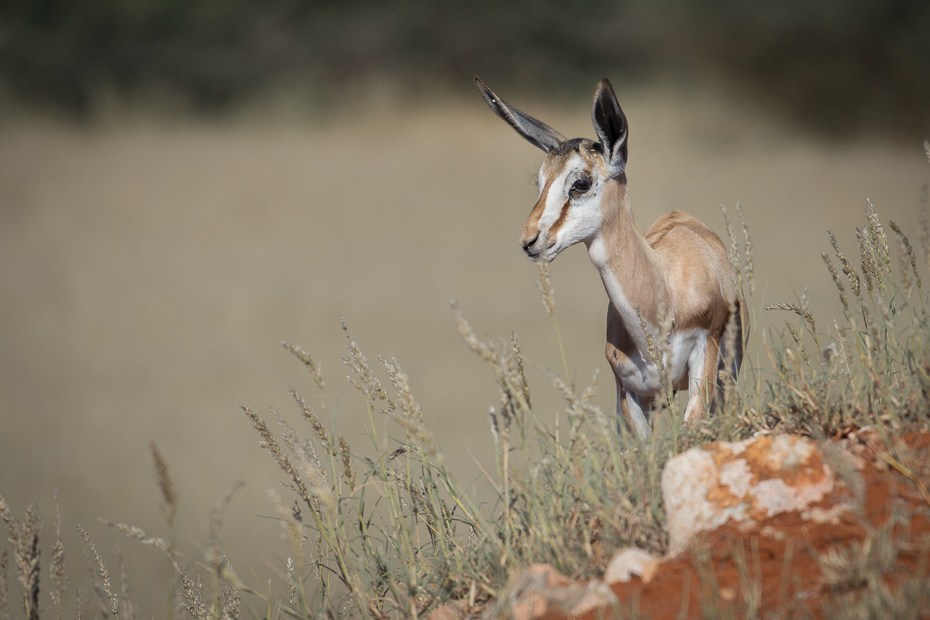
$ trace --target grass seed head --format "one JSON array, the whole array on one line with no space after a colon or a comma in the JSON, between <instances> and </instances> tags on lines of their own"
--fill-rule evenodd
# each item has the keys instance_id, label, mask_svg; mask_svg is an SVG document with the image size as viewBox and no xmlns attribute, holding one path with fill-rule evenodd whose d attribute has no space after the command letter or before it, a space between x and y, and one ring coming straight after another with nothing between
<instances>
[{"instance_id":1,"label":"grass seed head","mask_svg":"<svg viewBox=\"0 0 930 620\"><path fill-rule=\"evenodd\" d=\"M170 529L174 527L175 520L179 509L179 497L169 471L167 464L155 442L151 441L150 446L155 472L156 481L162 496L162 508L163 516Z\"/></svg>"},{"instance_id":2,"label":"grass seed head","mask_svg":"<svg viewBox=\"0 0 930 620\"><path fill-rule=\"evenodd\" d=\"M798 304L790 303L780 303L776 304L772 304L765 307L766 310L784 310L793 312L805 320L810 326L815 327L813 315L807 310L801 308Z\"/></svg>"},{"instance_id":3,"label":"grass seed head","mask_svg":"<svg viewBox=\"0 0 930 620\"><path fill-rule=\"evenodd\" d=\"M388 401L389 397L374 373L367 358L363 353L353 335L349 330L344 318L342 318L342 325L350 355L341 357L344 363L350 367L354 373L356 377L348 376L347 380L363 393L369 401L373 402L377 400Z\"/></svg>"},{"instance_id":4,"label":"grass seed head","mask_svg":"<svg viewBox=\"0 0 930 620\"><path fill-rule=\"evenodd\" d=\"M351 464L351 449L346 439L340 434L338 438L339 446L339 455L340 455L344 478L349 486L351 492L355 492L355 471Z\"/></svg>"},{"instance_id":5,"label":"grass seed head","mask_svg":"<svg viewBox=\"0 0 930 620\"><path fill-rule=\"evenodd\" d=\"M180 593L176 600L175 618L183 618L183 613L178 614L179 608L185 610L196 620L208 620L209 616L206 602L203 597L202 592L202 583L198 574L196 582L189 577L180 567L172 557L171 562L181 580L181 586Z\"/></svg>"},{"instance_id":6,"label":"grass seed head","mask_svg":"<svg viewBox=\"0 0 930 620\"><path fill-rule=\"evenodd\" d=\"M799 351L804 361L810 369L810 363L808 354L801 340L801 335L790 323L786 321L785 324L792 338L798 346Z\"/></svg>"},{"instance_id":7,"label":"grass seed head","mask_svg":"<svg viewBox=\"0 0 930 620\"><path fill-rule=\"evenodd\" d=\"M748 226L744 217L740 202L736 202L736 209L739 217L744 238L744 255L745 265L742 271L748 275L750 291L750 297L754 297L755 288L754 281L753 245Z\"/></svg>"},{"instance_id":8,"label":"grass seed head","mask_svg":"<svg viewBox=\"0 0 930 620\"><path fill-rule=\"evenodd\" d=\"M645 337L647 346L647 352L651 361L660 371L661 376L665 376L665 367L663 358L650 329L638 306L634 308Z\"/></svg>"},{"instance_id":9,"label":"grass seed head","mask_svg":"<svg viewBox=\"0 0 930 620\"><path fill-rule=\"evenodd\" d=\"M62 615L63 596L68 580L65 570L65 549L63 541L61 523L61 515L58 490L56 489L54 497L56 506L56 539L52 549L52 555L50 565L50 579L53 587L50 591L50 596L60 619Z\"/></svg>"},{"instance_id":10,"label":"grass seed head","mask_svg":"<svg viewBox=\"0 0 930 620\"><path fill-rule=\"evenodd\" d=\"M243 405L242 408L261 437L260 446L268 451L278 463L280 468L285 472L294 484L294 487L303 501L313 510L315 514L319 514L317 503L312 497L307 487L296 468L280 447L275 437L268 428L264 420L256 414L247 406Z\"/></svg>"},{"instance_id":11,"label":"grass seed head","mask_svg":"<svg viewBox=\"0 0 930 620\"><path fill-rule=\"evenodd\" d=\"M839 293L840 300L847 318L850 313L849 305L845 289L841 281L834 265L828 254L822 251L821 255L823 261L827 267L833 281Z\"/></svg>"},{"instance_id":12,"label":"grass seed head","mask_svg":"<svg viewBox=\"0 0 930 620\"><path fill-rule=\"evenodd\" d=\"M849 282L855 296L861 303L862 299L860 284L860 279L855 269L846 257L839 245L833 232L828 230L830 242L840 263L841 267Z\"/></svg>"},{"instance_id":13,"label":"grass seed head","mask_svg":"<svg viewBox=\"0 0 930 620\"><path fill-rule=\"evenodd\" d=\"M886 236L874 206L869 198L866 198L867 206L865 211L872 244L880 270L882 264L887 272L891 274L893 265L891 260Z\"/></svg>"},{"instance_id":14,"label":"grass seed head","mask_svg":"<svg viewBox=\"0 0 930 620\"><path fill-rule=\"evenodd\" d=\"M483 360L495 367L497 366L497 358L491 346L477 338L476 334L458 307L454 299L451 304L458 332L467 346Z\"/></svg>"},{"instance_id":15,"label":"grass seed head","mask_svg":"<svg viewBox=\"0 0 930 620\"><path fill-rule=\"evenodd\" d=\"M18 579L23 589L22 605L26 616L30 620L37 620L39 616L38 599L39 595L40 553L38 545L38 534L41 527L41 517L36 502L29 506L24 519L21 523L16 520L5 499L0 495L0 514L6 525L10 542L13 548L13 555Z\"/></svg>"},{"instance_id":16,"label":"grass seed head","mask_svg":"<svg viewBox=\"0 0 930 620\"><path fill-rule=\"evenodd\" d=\"M916 285L918 289L921 288L921 279L918 271L915 251L912 247L907 236L905 235L894 221L889 221L889 225L896 234L898 240L899 252L899 262L901 263L902 277L904 281L906 289L909 289L910 279L910 275L907 267L910 266L910 271L916 279Z\"/></svg>"},{"instance_id":17,"label":"grass seed head","mask_svg":"<svg viewBox=\"0 0 930 620\"><path fill-rule=\"evenodd\" d=\"M131 539L135 540L144 545L151 546L161 549L169 554L173 551L169 542L162 538L148 536L145 531L138 527L120 523L115 523L104 519L100 519L101 522L114 530Z\"/></svg>"},{"instance_id":18,"label":"grass seed head","mask_svg":"<svg viewBox=\"0 0 930 620\"><path fill-rule=\"evenodd\" d=\"M222 611L221 620L237 620L240 616L240 598L238 589L235 588L228 584L224 584L222 591Z\"/></svg>"},{"instance_id":19,"label":"grass seed head","mask_svg":"<svg viewBox=\"0 0 930 620\"><path fill-rule=\"evenodd\" d=\"M554 290L551 283L550 275L550 262L542 260L537 263L540 277L536 284L542 294L542 302L546 311L550 318L554 319L555 313Z\"/></svg>"},{"instance_id":20,"label":"grass seed head","mask_svg":"<svg viewBox=\"0 0 930 620\"><path fill-rule=\"evenodd\" d=\"M730 219L725 205L721 203L719 206L721 210L730 243L728 250L728 256L731 263L738 272L741 265L738 249L738 245Z\"/></svg>"},{"instance_id":21,"label":"grass seed head","mask_svg":"<svg viewBox=\"0 0 930 620\"><path fill-rule=\"evenodd\" d=\"M857 238L860 250L861 260L860 264L862 273L865 280L867 292L871 296L875 287L876 289L880 281L880 274L878 273L872 246L866 230L858 228L856 230Z\"/></svg>"},{"instance_id":22,"label":"grass seed head","mask_svg":"<svg viewBox=\"0 0 930 620\"><path fill-rule=\"evenodd\" d=\"M532 408L530 393L530 389L525 375L524 362L520 346L519 339L515 331L511 335L512 353L513 359L516 366L516 373L519 384L522 388L523 395L525 399L527 407Z\"/></svg>"},{"instance_id":23,"label":"grass seed head","mask_svg":"<svg viewBox=\"0 0 930 620\"><path fill-rule=\"evenodd\" d=\"M0 620L12 620L12 615L9 604L8 568L9 556L8 551L5 547L0 554Z\"/></svg>"},{"instance_id":24,"label":"grass seed head","mask_svg":"<svg viewBox=\"0 0 930 620\"><path fill-rule=\"evenodd\" d=\"M413 396L409 383L409 378L400 366L396 358L387 359L378 356L386 370L394 388L399 408L391 400L386 411L391 419L404 429L408 441L418 448L422 448L431 457L436 458L438 462L442 462L442 457L435 445L432 435L425 426L420 405Z\"/></svg>"},{"instance_id":25,"label":"grass seed head","mask_svg":"<svg viewBox=\"0 0 930 620\"><path fill-rule=\"evenodd\" d=\"M310 507L322 516L333 518L337 512L336 501L332 489L329 484L326 472L311 442L302 440L295 430L275 410L271 411L282 427L281 439L297 461L303 474L300 487L302 493L308 495Z\"/></svg>"},{"instance_id":26,"label":"grass seed head","mask_svg":"<svg viewBox=\"0 0 930 620\"><path fill-rule=\"evenodd\" d=\"M290 596L289 598L289 602L291 609L297 609L297 601L298 593L296 583L297 579L295 573L295 566L293 558L288 557L286 564L286 568L287 584Z\"/></svg>"},{"instance_id":27,"label":"grass seed head","mask_svg":"<svg viewBox=\"0 0 930 620\"><path fill-rule=\"evenodd\" d=\"M333 443L329 433L319 419L317 415L302 396L298 392L295 388L291 388L290 392L301 411L303 418L310 423L315 433L319 439L324 449L329 453L334 454Z\"/></svg>"},{"instance_id":28,"label":"grass seed head","mask_svg":"<svg viewBox=\"0 0 930 620\"><path fill-rule=\"evenodd\" d=\"M921 190L919 218L921 247L924 254L926 268L930 271L930 183L924 183Z\"/></svg>"},{"instance_id":29,"label":"grass seed head","mask_svg":"<svg viewBox=\"0 0 930 620\"><path fill-rule=\"evenodd\" d=\"M282 340L281 345L285 348L293 353L307 368L312 379L321 393L325 393L325 384L322 373L321 367L312 359L311 355L299 346Z\"/></svg>"},{"instance_id":30,"label":"grass seed head","mask_svg":"<svg viewBox=\"0 0 930 620\"><path fill-rule=\"evenodd\" d=\"M109 574L101 556L97 550L96 546L86 531L82 526L78 525L78 529L88 546L91 558L96 565L96 569L92 569L92 574L94 578L95 591L97 591L99 600L102 610L106 611L106 602L109 601L109 611L112 615L117 616L119 611L119 595L112 592Z\"/></svg>"}]
</instances>

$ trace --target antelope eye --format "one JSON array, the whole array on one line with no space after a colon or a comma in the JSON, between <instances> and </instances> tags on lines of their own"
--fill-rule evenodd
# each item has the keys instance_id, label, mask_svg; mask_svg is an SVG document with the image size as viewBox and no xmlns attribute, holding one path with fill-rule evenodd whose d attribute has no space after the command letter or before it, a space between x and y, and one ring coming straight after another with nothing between
<instances>
[{"instance_id":1,"label":"antelope eye","mask_svg":"<svg viewBox=\"0 0 930 620\"><path fill-rule=\"evenodd\" d=\"M577 196L585 193L590 190L592 186L592 182L591 178L587 177L582 177L574 181L570 189L570 193Z\"/></svg>"}]
</instances>

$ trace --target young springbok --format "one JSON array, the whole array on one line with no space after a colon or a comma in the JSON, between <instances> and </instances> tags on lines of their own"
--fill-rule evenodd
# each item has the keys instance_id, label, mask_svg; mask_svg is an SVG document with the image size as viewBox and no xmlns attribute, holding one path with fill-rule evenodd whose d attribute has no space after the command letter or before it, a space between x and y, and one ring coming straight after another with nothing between
<instances>
[{"instance_id":1,"label":"young springbok","mask_svg":"<svg viewBox=\"0 0 930 620\"><path fill-rule=\"evenodd\" d=\"M735 272L722 242L712 229L692 216L678 210L661 216L644 234L633 219L626 180L628 124L608 79L600 80L595 91L592 117L598 142L582 138L567 139L547 125L506 104L477 76L475 83L493 111L531 143L548 153L538 173L539 196L523 227L519 243L532 261L551 261L567 247L583 241L609 295L606 355L614 373L617 387L617 411L640 438L648 438L650 429L647 417L654 398L664 392L660 370L650 357L648 341L667 343L665 365L674 390L690 390L684 421L694 423L704 415L707 403L713 407L721 392L719 373L730 360L734 379L742 359L742 331L739 293ZM723 338L729 323L736 334ZM733 351L726 351L727 343L733 343Z\"/></svg>"}]
</instances>

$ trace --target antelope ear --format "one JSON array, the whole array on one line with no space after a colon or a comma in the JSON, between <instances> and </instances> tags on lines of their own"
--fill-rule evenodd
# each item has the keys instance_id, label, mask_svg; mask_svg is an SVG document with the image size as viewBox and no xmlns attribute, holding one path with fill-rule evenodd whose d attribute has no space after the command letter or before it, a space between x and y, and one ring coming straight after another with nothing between
<instances>
[{"instance_id":1,"label":"antelope ear","mask_svg":"<svg viewBox=\"0 0 930 620\"><path fill-rule=\"evenodd\" d=\"M487 86L479 77L475 76L475 84L487 102L492 111L514 128L518 133L531 143L546 152L553 150L565 141L565 137L555 130L544 123L508 105Z\"/></svg>"},{"instance_id":2,"label":"antelope ear","mask_svg":"<svg viewBox=\"0 0 930 620\"><path fill-rule=\"evenodd\" d=\"M627 162L627 145L628 127L626 118L619 104L609 81L605 78L598 83L594 96L592 115L594 127L599 139L602 155L610 166L612 177L623 173Z\"/></svg>"}]
</instances>

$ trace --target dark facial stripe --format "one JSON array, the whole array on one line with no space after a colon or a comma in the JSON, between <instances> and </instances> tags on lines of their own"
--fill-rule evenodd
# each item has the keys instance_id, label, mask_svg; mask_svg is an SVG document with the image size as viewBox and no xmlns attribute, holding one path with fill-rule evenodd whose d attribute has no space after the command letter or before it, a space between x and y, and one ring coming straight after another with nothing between
<instances>
[{"instance_id":1,"label":"dark facial stripe","mask_svg":"<svg viewBox=\"0 0 930 620\"><path fill-rule=\"evenodd\" d=\"M566 201L563 205L559 217L549 230L549 234L550 238L554 238L560 228L564 223L567 219L570 207L570 201Z\"/></svg>"}]
</instances>

